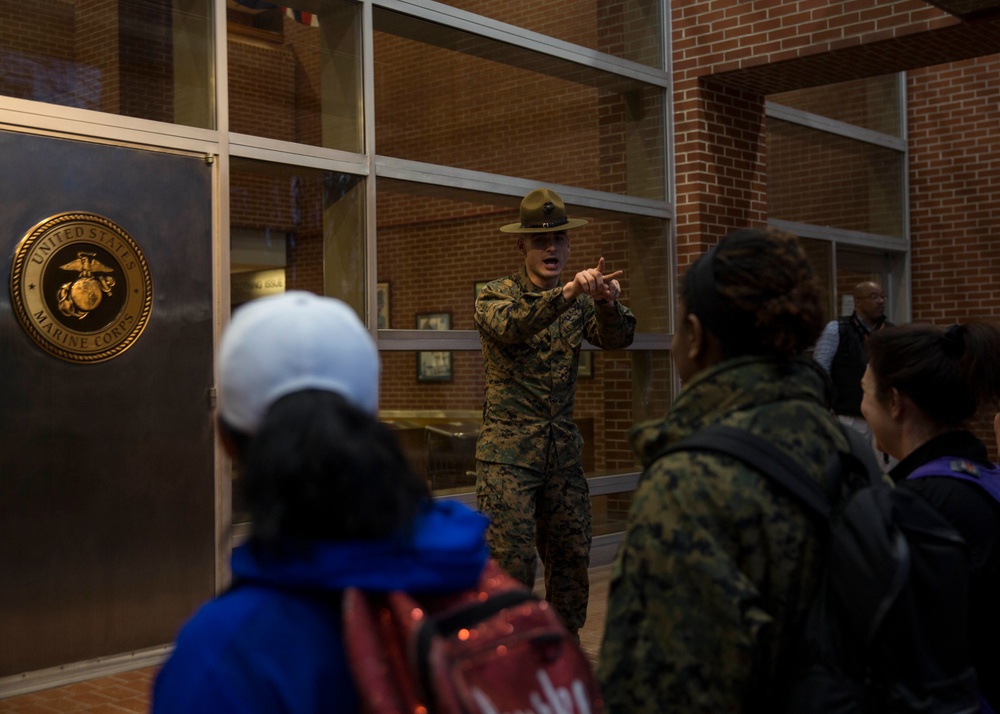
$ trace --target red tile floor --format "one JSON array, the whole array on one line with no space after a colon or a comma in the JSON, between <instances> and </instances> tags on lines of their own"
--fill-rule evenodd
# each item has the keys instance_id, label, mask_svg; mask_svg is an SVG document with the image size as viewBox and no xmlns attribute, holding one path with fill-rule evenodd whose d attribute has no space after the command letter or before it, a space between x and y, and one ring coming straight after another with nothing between
<instances>
[{"instance_id":1,"label":"red tile floor","mask_svg":"<svg viewBox=\"0 0 1000 714\"><path fill-rule=\"evenodd\" d=\"M90 714L121 714L125 712L146 712L149 708L150 689L157 667L134 670L0 700L0 711L4 714L41 714L86 712Z\"/></svg>"},{"instance_id":2,"label":"red tile floor","mask_svg":"<svg viewBox=\"0 0 1000 714\"><path fill-rule=\"evenodd\" d=\"M89 714L120 714L124 712L148 712L151 687L158 668L154 666L106 676L0 700L0 714L44 714L85 712ZM609 577L611 565L591 569L591 592L587 623L580 634L582 647L595 664L603 633Z\"/></svg>"}]
</instances>

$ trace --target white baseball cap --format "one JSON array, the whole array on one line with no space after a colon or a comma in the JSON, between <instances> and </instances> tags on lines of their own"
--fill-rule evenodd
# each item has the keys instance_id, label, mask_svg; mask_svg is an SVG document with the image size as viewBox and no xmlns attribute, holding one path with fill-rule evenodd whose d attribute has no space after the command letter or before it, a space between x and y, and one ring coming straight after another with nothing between
<instances>
[{"instance_id":1,"label":"white baseball cap","mask_svg":"<svg viewBox=\"0 0 1000 714\"><path fill-rule=\"evenodd\" d=\"M233 429L252 435L257 432L270 406L283 396L306 389L318 389L337 393L362 410L374 414L377 410L380 366L378 352L370 334L351 307L339 300L302 291L291 291L257 299L236 309L221 341L218 368L219 413Z\"/></svg>"}]
</instances>

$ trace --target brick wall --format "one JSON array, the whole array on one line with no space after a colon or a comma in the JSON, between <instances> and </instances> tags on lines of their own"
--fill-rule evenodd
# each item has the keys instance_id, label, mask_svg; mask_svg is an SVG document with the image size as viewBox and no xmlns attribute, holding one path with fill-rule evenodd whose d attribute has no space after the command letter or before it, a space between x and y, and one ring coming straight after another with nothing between
<instances>
[{"instance_id":1,"label":"brick wall","mask_svg":"<svg viewBox=\"0 0 1000 714\"><path fill-rule=\"evenodd\" d=\"M853 79L892 71L888 60L879 65L872 61L873 51L892 57L893 42L908 37L922 38L932 30L943 30L958 24L954 18L920 0L889 2L818 0L748 3L737 0L708 0L672 5L672 40L677 178L678 252L680 269L731 229L765 221L766 185L762 98L767 94ZM906 61L917 62L915 46Z\"/></svg>"},{"instance_id":2,"label":"brick wall","mask_svg":"<svg viewBox=\"0 0 1000 714\"><path fill-rule=\"evenodd\" d=\"M767 203L764 158L768 149L759 138L760 111L753 103L764 95L904 70L909 72L907 90L911 164L909 172L913 319L942 325L970 318L997 320L1000 309L995 278L1000 252L997 247L999 155L996 139L1000 56L996 55L999 20L963 23L925 2L818 1L745 3L734 0L710 0L673 6L678 206L678 249L681 268L724 230L761 219L760 207ZM744 136L731 150L746 154L744 171L712 158L721 154L719 137ZM992 432L984 419L976 430L992 446ZM841 291L866 276L845 274ZM838 202L851 194L831 189L827 200ZM721 86L737 92L720 101Z\"/></svg>"},{"instance_id":3,"label":"brick wall","mask_svg":"<svg viewBox=\"0 0 1000 714\"><path fill-rule=\"evenodd\" d=\"M1000 54L912 72L908 76L910 151L913 319L942 325L972 318L997 320L1000 316L1000 176L1000 144L996 139L1000 122Z\"/></svg>"},{"instance_id":4,"label":"brick wall","mask_svg":"<svg viewBox=\"0 0 1000 714\"><path fill-rule=\"evenodd\" d=\"M1000 118L1000 55L995 55L909 72L907 84L910 139L911 252L913 320L942 326L972 320L1000 321L1000 178L1000 142L996 141ZM976 432L993 450L992 416L995 405L977 420Z\"/></svg>"}]
</instances>

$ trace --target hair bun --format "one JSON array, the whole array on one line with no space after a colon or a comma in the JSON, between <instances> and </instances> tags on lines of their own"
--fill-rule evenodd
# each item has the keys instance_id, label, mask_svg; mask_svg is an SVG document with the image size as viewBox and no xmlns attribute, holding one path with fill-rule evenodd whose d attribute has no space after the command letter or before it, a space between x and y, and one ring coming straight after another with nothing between
<instances>
[{"instance_id":1,"label":"hair bun","mask_svg":"<svg viewBox=\"0 0 1000 714\"><path fill-rule=\"evenodd\" d=\"M943 334L943 338L945 353L954 356L961 356L965 350L965 335L963 325L955 324L947 328Z\"/></svg>"}]
</instances>

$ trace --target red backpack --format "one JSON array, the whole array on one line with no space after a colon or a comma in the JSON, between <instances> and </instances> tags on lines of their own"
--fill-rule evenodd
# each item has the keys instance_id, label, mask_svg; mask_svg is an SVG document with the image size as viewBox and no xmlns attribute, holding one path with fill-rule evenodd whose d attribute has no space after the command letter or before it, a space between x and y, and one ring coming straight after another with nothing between
<instances>
[{"instance_id":1,"label":"red backpack","mask_svg":"<svg viewBox=\"0 0 1000 714\"><path fill-rule=\"evenodd\" d=\"M561 714L596 714L604 710L589 661L549 604L535 596L490 560L475 587L459 594L417 598L401 592L382 594L346 589L343 600L345 644L362 711L368 714L413 713L428 714L489 714L557 712Z\"/></svg>"}]
</instances>

